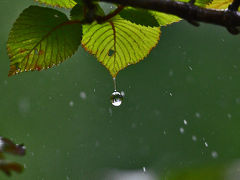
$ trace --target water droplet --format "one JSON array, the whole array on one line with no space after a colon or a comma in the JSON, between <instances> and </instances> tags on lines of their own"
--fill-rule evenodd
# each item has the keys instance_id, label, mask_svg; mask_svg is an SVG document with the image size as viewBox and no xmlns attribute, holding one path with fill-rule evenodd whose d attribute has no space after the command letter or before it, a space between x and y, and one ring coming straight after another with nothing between
<instances>
[{"instance_id":1,"label":"water droplet","mask_svg":"<svg viewBox=\"0 0 240 180\"><path fill-rule=\"evenodd\" d=\"M196 112L195 115L197 118L200 118L201 116L199 112Z\"/></svg>"},{"instance_id":2,"label":"water droplet","mask_svg":"<svg viewBox=\"0 0 240 180\"><path fill-rule=\"evenodd\" d=\"M230 120L232 117L233 116L229 113L228 112L227 116Z\"/></svg>"},{"instance_id":3,"label":"water droplet","mask_svg":"<svg viewBox=\"0 0 240 180\"><path fill-rule=\"evenodd\" d=\"M146 167L143 167L143 171L145 174L146 170Z\"/></svg>"},{"instance_id":4,"label":"water droplet","mask_svg":"<svg viewBox=\"0 0 240 180\"><path fill-rule=\"evenodd\" d=\"M124 97L125 96L125 92L123 91L121 91L121 95Z\"/></svg>"},{"instance_id":5,"label":"water droplet","mask_svg":"<svg viewBox=\"0 0 240 180\"><path fill-rule=\"evenodd\" d=\"M205 147L208 147L208 143L206 142L204 143Z\"/></svg>"},{"instance_id":6,"label":"water droplet","mask_svg":"<svg viewBox=\"0 0 240 180\"><path fill-rule=\"evenodd\" d=\"M182 135L184 132L184 128L181 127L179 130Z\"/></svg>"},{"instance_id":7,"label":"water droplet","mask_svg":"<svg viewBox=\"0 0 240 180\"><path fill-rule=\"evenodd\" d=\"M70 107L73 107L74 106L74 102L72 101L70 101L69 104Z\"/></svg>"},{"instance_id":8,"label":"water droplet","mask_svg":"<svg viewBox=\"0 0 240 180\"><path fill-rule=\"evenodd\" d=\"M85 92L83 91L81 92L80 93L80 98L83 99L83 100L87 98L87 96Z\"/></svg>"},{"instance_id":9,"label":"water droplet","mask_svg":"<svg viewBox=\"0 0 240 180\"><path fill-rule=\"evenodd\" d=\"M170 94L169 92L170 96L174 96L173 95L170 91Z\"/></svg>"},{"instance_id":10,"label":"water droplet","mask_svg":"<svg viewBox=\"0 0 240 180\"><path fill-rule=\"evenodd\" d=\"M53 16L56 18L60 17L56 14Z\"/></svg>"},{"instance_id":11,"label":"water droplet","mask_svg":"<svg viewBox=\"0 0 240 180\"><path fill-rule=\"evenodd\" d=\"M112 94L111 97L111 102L113 106L120 106L122 102L123 98L123 97L120 93L115 90Z\"/></svg>"},{"instance_id":12,"label":"water droplet","mask_svg":"<svg viewBox=\"0 0 240 180\"><path fill-rule=\"evenodd\" d=\"M113 80L114 86L114 92L112 94L110 100L111 98L111 102L113 106L120 106L122 104L123 96L126 94L122 91L121 93L116 90L117 88L116 79L114 76Z\"/></svg>"},{"instance_id":13,"label":"water droplet","mask_svg":"<svg viewBox=\"0 0 240 180\"><path fill-rule=\"evenodd\" d=\"M194 135L193 134L192 139L193 141L197 141L197 137Z\"/></svg>"},{"instance_id":14,"label":"water droplet","mask_svg":"<svg viewBox=\"0 0 240 180\"><path fill-rule=\"evenodd\" d=\"M214 159L216 159L218 157L218 153L216 151L212 151L211 154Z\"/></svg>"},{"instance_id":15,"label":"water droplet","mask_svg":"<svg viewBox=\"0 0 240 180\"><path fill-rule=\"evenodd\" d=\"M184 119L184 125L187 125L188 124L187 120Z\"/></svg>"}]
</instances>

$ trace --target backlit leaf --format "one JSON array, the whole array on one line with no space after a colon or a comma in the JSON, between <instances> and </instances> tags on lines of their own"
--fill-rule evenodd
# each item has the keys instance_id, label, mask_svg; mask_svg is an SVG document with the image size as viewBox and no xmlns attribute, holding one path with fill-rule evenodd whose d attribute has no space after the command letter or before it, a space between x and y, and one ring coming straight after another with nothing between
<instances>
[{"instance_id":1,"label":"backlit leaf","mask_svg":"<svg viewBox=\"0 0 240 180\"><path fill-rule=\"evenodd\" d=\"M234 1L232 0L213 0L212 3L207 6L207 8L216 9L227 9L229 5Z\"/></svg>"},{"instance_id":2,"label":"backlit leaf","mask_svg":"<svg viewBox=\"0 0 240 180\"><path fill-rule=\"evenodd\" d=\"M107 22L102 24L98 24L95 22L90 25L84 26L83 31L83 35L82 44L85 49L90 53L96 56L99 62L101 62L109 71L112 76L115 77L119 71L131 64L134 64L145 58L150 52L157 44L159 40L160 34L160 27L155 27L153 28L135 24L120 17L121 16L116 16L115 18L111 19Z\"/></svg>"},{"instance_id":3,"label":"backlit leaf","mask_svg":"<svg viewBox=\"0 0 240 180\"><path fill-rule=\"evenodd\" d=\"M160 12L152 11L156 19L161 26L163 26L168 25L175 22L178 22L182 19L174 15L162 13ZM214 0L196 0L194 4L194 5L202 7L206 7ZM177 0L179 1L188 3L191 0Z\"/></svg>"},{"instance_id":4,"label":"backlit leaf","mask_svg":"<svg viewBox=\"0 0 240 180\"><path fill-rule=\"evenodd\" d=\"M177 16L163 13L154 11L151 11L151 13L155 18L160 26L165 26L171 24L175 22L178 22L182 19L178 17Z\"/></svg>"},{"instance_id":5,"label":"backlit leaf","mask_svg":"<svg viewBox=\"0 0 240 180\"><path fill-rule=\"evenodd\" d=\"M53 6L61 7L66 8L70 8L75 7L73 6L77 3L73 0L34 0L40 3L42 3Z\"/></svg>"},{"instance_id":6,"label":"backlit leaf","mask_svg":"<svg viewBox=\"0 0 240 180\"><path fill-rule=\"evenodd\" d=\"M132 23L139 24L145 26L157 27L158 26L165 26L181 20L182 19L176 16L159 12L133 8L127 8L120 12L120 16L125 19L131 21Z\"/></svg>"},{"instance_id":7,"label":"backlit leaf","mask_svg":"<svg viewBox=\"0 0 240 180\"><path fill-rule=\"evenodd\" d=\"M154 27L160 26L159 25L157 21L153 15L147 10L141 9L132 8L128 8L123 10L122 10L119 15L123 18L133 23L140 25Z\"/></svg>"},{"instance_id":8,"label":"backlit leaf","mask_svg":"<svg viewBox=\"0 0 240 180\"><path fill-rule=\"evenodd\" d=\"M20 72L32 70L39 70L49 68L62 62L75 53L81 43L82 32L82 26L79 21L69 21L65 14L53 9L35 6L30 6L29 8L25 9L18 19L16 21L10 33L9 38L7 44L8 54L10 58L10 69L9 76L13 75Z\"/></svg>"}]
</instances>

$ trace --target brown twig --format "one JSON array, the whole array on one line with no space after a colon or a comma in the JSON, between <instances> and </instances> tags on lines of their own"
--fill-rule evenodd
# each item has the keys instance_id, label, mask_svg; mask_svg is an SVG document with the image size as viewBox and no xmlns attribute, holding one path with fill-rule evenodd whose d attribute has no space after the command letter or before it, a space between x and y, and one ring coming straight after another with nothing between
<instances>
[{"instance_id":1,"label":"brown twig","mask_svg":"<svg viewBox=\"0 0 240 180\"><path fill-rule=\"evenodd\" d=\"M238 34L239 32L236 28L240 26L240 13L236 11L232 11L231 8L235 9L239 6L240 2L239 3L240 0L234 0L233 4L234 5L230 6L230 10L220 10L203 8L193 5L195 4L169 0L100 0L98 1L118 4L124 6L128 6L145 9L157 11L175 15L184 19L188 21L189 22L203 22L222 26L227 28L230 33L234 34ZM97 0L93 0L91 1L95 1Z\"/></svg>"}]
</instances>

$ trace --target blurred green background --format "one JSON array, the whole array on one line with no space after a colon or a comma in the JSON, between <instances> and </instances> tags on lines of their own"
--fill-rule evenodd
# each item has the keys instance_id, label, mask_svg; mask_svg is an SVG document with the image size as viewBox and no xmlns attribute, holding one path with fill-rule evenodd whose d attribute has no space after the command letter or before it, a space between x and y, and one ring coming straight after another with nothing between
<instances>
[{"instance_id":1,"label":"blurred green background","mask_svg":"<svg viewBox=\"0 0 240 180\"><path fill-rule=\"evenodd\" d=\"M239 36L230 35L225 29L217 26L203 24L198 28L183 22L178 23L162 28L162 36L159 44L145 60L136 65L131 66L120 72L117 78L118 91L125 91L125 98L121 107L113 107L110 102L110 96L113 91L113 84L110 74L94 57L88 54L81 48L73 57L57 67L46 71L25 73L8 78L9 61L6 51L6 43L11 26L22 10L33 4L33 0L0 0L0 96L0 135L10 138L17 143L24 143L27 148L27 156L19 158L9 155L9 159L25 164L24 174L14 174L10 179L0 172L0 180L93 180L105 179L118 180L153 180L234 180L240 179L240 68L240 56Z\"/></svg>"}]
</instances>

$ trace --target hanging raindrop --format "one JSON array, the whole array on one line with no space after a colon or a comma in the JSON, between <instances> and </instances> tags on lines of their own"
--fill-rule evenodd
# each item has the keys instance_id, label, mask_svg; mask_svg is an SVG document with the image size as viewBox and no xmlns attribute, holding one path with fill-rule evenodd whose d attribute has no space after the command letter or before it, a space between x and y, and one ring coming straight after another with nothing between
<instances>
[{"instance_id":1,"label":"hanging raindrop","mask_svg":"<svg viewBox=\"0 0 240 180\"><path fill-rule=\"evenodd\" d=\"M111 98L111 102L113 106L120 106L122 104L123 96L121 93L116 90L117 86L116 88L116 80L117 79L113 78L114 86L114 92L112 94L110 100Z\"/></svg>"},{"instance_id":2,"label":"hanging raindrop","mask_svg":"<svg viewBox=\"0 0 240 180\"><path fill-rule=\"evenodd\" d=\"M122 102L123 98L124 97L120 94L122 93L120 93L115 90L112 94L111 97L111 102L113 106L120 106Z\"/></svg>"}]
</instances>

